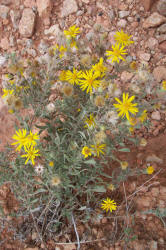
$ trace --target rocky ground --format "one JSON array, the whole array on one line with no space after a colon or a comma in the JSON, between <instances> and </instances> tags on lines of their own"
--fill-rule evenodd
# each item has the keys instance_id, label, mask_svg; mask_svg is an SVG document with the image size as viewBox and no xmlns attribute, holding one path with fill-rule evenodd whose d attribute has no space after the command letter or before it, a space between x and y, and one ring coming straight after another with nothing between
<instances>
[{"instance_id":1,"label":"rocky ground","mask_svg":"<svg viewBox=\"0 0 166 250\"><path fill-rule=\"evenodd\" d=\"M47 49L52 45L56 44L59 34L65 29L74 24L80 27L83 36L90 41L94 34L98 23L102 25L101 33L107 33L106 43L114 44L114 35L116 31L122 28L133 37L134 43L129 53L133 60L141 62L148 66L156 84L161 84L161 80L166 80L166 0L77 0L0 0L0 77L1 87L3 84L3 76L6 72L7 60L7 54L16 51L22 58L36 58L42 60L47 58ZM153 249L166 249L165 222L165 218L152 213L142 213L146 210L153 210L157 208L162 208L164 213L166 206L166 174L165 170L166 156L165 150L166 142L166 112L156 109L151 116L151 127L149 131L141 131L140 136L148 139L148 145L144 148L132 148L132 153L126 156L132 167L143 168L147 162L152 162L155 166L155 174L153 178L147 176L132 178L118 192L123 195L123 199L115 192L109 191L112 196L118 198L120 203L124 201L124 190L127 196L128 206L128 220L127 225L131 225L132 218L131 214L135 213L135 221L132 226L133 234L137 235L137 239L129 243L126 249L124 242L120 241L114 245L111 245L108 232L112 230L113 225L111 219L106 217L99 221L94 221L93 225L80 225L79 228L80 239L84 239L86 233L90 231L87 243L81 245L81 249L99 249L108 250L132 249L136 250ZM13 125L15 121L14 115L8 113L7 108L0 98L0 149L2 150L6 142L10 142L11 135L13 135L14 129ZM9 230L3 232L7 242L1 245L0 249L46 249L44 245L36 245L32 235L31 244L22 245L15 240L13 244L12 234ZM63 249L69 250L76 249L76 244L57 245L50 241L47 245L48 249L54 249L58 250ZM124 85L133 79L133 73L123 72L119 77L119 82ZM65 237L59 238L59 242L68 242ZM1 199L8 199L5 193L5 198L1 194ZM126 155L120 155L124 161ZM76 241L76 238L71 237L71 241ZM117 225L120 221L116 221Z\"/></svg>"}]
</instances>

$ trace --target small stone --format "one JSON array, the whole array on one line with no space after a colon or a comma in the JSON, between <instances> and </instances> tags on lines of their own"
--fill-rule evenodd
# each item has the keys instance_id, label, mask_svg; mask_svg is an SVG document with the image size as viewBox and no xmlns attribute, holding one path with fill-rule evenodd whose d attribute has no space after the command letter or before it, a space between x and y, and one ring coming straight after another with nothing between
<instances>
[{"instance_id":1,"label":"small stone","mask_svg":"<svg viewBox=\"0 0 166 250\"><path fill-rule=\"evenodd\" d=\"M157 29L158 32L162 34L165 33L166 33L166 23L162 25Z\"/></svg>"},{"instance_id":2,"label":"small stone","mask_svg":"<svg viewBox=\"0 0 166 250\"><path fill-rule=\"evenodd\" d=\"M160 158L154 154L147 156L146 161L147 162L162 164L163 163L163 159Z\"/></svg>"},{"instance_id":3,"label":"small stone","mask_svg":"<svg viewBox=\"0 0 166 250\"><path fill-rule=\"evenodd\" d=\"M153 13L145 20L143 24L143 28L146 28L144 29L152 27L156 27L164 23L165 21L166 23L166 18L156 12Z\"/></svg>"},{"instance_id":4,"label":"small stone","mask_svg":"<svg viewBox=\"0 0 166 250\"><path fill-rule=\"evenodd\" d=\"M166 196L166 187L164 186L160 186L160 195L164 196L165 194Z\"/></svg>"},{"instance_id":5,"label":"small stone","mask_svg":"<svg viewBox=\"0 0 166 250\"><path fill-rule=\"evenodd\" d=\"M165 41L161 43L160 42L159 48L162 52L166 53L166 41Z\"/></svg>"},{"instance_id":6,"label":"small stone","mask_svg":"<svg viewBox=\"0 0 166 250\"><path fill-rule=\"evenodd\" d=\"M166 16L166 1L165 0L161 0L158 2L157 9L161 15Z\"/></svg>"},{"instance_id":7,"label":"small stone","mask_svg":"<svg viewBox=\"0 0 166 250\"><path fill-rule=\"evenodd\" d=\"M151 197L139 197L136 201L136 203L138 210L144 210L146 208L150 208L150 206L152 201Z\"/></svg>"},{"instance_id":8,"label":"small stone","mask_svg":"<svg viewBox=\"0 0 166 250\"><path fill-rule=\"evenodd\" d=\"M114 20L115 18L115 13L113 9L112 9L108 11L108 15L110 19L110 21Z\"/></svg>"},{"instance_id":9,"label":"small stone","mask_svg":"<svg viewBox=\"0 0 166 250\"><path fill-rule=\"evenodd\" d=\"M79 10L76 14L76 16L80 16L83 15L84 11L83 10Z\"/></svg>"},{"instance_id":10,"label":"small stone","mask_svg":"<svg viewBox=\"0 0 166 250\"><path fill-rule=\"evenodd\" d=\"M155 187L154 186L151 190L152 196L157 197L159 194L159 188Z\"/></svg>"},{"instance_id":11,"label":"small stone","mask_svg":"<svg viewBox=\"0 0 166 250\"><path fill-rule=\"evenodd\" d=\"M12 2L12 0L1 0L1 4L6 5L10 5Z\"/></svg>"},{"instance_id":12,"label":"small stone","mask_svg":"<svg viewBox=\"0 0 166 250\"><path fill-rule=\"evenodd\" d=\"M129 22L133 22L134 18L132 17L128 17L127 19Z\"/></svg>"},{"instance_id":13,"label":"small stone","mask_svg":"<svg viewBox=\"0 0 166 250\"><path fill-rule=\"evenodd\" d=\"M161 117L160 112L158 111L154 111L153 113L152 111L151 118L158 121L162 118Z\"/></svg>"},{"instance_id":14,"label":"small stone","mask_svg":"<svg viewBox=\"0 0 166 250\"><path fill-rule=\"evenodd\" d=\"M27 49L27 53L33 57L36 57L37 54L35 50L33 49Z\"/></svg>"},{"instance_id":15,"label":"small stone","mask_svg":"<svg viewBox=\"0 0 166 250\"><path fill-rule=\"evenodd\" d=\"M131 11L127 11L123 10L125 11L119 11L119 16L121 19L125 17L129 16L130 12Z\"/></svg>"},{"instance_id":16,"label":"small stone","mask_svg":"<svg viewBox=\"0 0 166 250\"><path fill-rule=\"evenodd\" d=\"M2 39L1 38L0 47L4 50L8 50L10 47L10 45L7 37L6 37Z\"/></svg>"},{"instance_id":17,"label":"small stone","mask_svg":"<svg viewBox=\"0 0 166 250\"><path fill-rule=\"evenodd\" d=\"M121 20L117 22L117 26L122 28L126 28L125 27L127 23L128 22L124 19L121 19Z\"/></svg>"},{"instance_id":18,"label":"small stone","mask_svg":"<svg viewBox=\"0 0 166 250\"><path fill-rule=\"evenodd\" d=\"M19 20L21 16L20 11L14 10L10 10L10 15L12 23L14 28L17 29L18 28Z\"/></svg>"},{"instance_id":19,"label":"small stone","mask_svg":"<svg viewBox=\"0 0 166 250\"><path fill-rule=\"evenodd\" d=\"M0 5L0 16L2 19L6 19L8 15L10 8L4 5Z\"/></svg>"},{"instance_id":20,"label":"small stone","mask_svg":"<svg viewBox=\"0 0 166 250\"><path fill-rule=\"evenodd\" d=\"M50 17L52 8L52 4L51 0L37 0L36 3L38 12L40 17L42 17L42 18L44 25L45 25L49 26L50 24Z\"/></svg>"},{"instance_id":21,"label":"small stone","mask_svg":"<svg viewBox=\"0 0 166 250\"><path fill-rule=\"evenodd\" d=\"M153 4L156 0L141 0L142 3L146 11L149 11L151 8Z\"/></svg>"},{"instance_id":22,"label":"small stone","mask_svg":"<svg viewBox=\"0 0 166 250\"><path fill-rule=\"evenodd\" d=\"M158 44L158 40L152 37L150 37L147 42L146 45L146 47L150 48L152 51Z\"/></svg>"},{"instance_id":23,"label":"small stone","mask_svg":"<svg viewBox=\"0 0 166 250\"><path fill-rule=\"evenodd\" d=\"M44 34L47 35L51 35L57 40L61 32L61 31L58 24L56 24L52 26L48 29L44 30Z\"/></svg>"},{"instance_id":24,"label":"small stone","mask_svg":"<svg viewBox=\"0 0 166 250\"><path fill-rule=\"evenodd\" d=\"M36 6L36 1L34 0L25 0L24 2L24 6L27 8L37 7Z\"/></svg>"},{"instance_id":25,"label":"small stone","mask_svg":"<svg viewBox=\"0 0 166 250\"><path fill-rule=\"evenodd\" d=\"M159 82L166 79L166 67L162 66L160 66L156 67L153 71L153 75L155 79Z\"/></svg>"},{"instance_id":26,"label":"small stone","mask_svg":"<svg viewBox=\"0 0 166 250\"><path fill-rule=\"evenodd\" d=\"M4 66L7 61L7 58L4 56L0 55L0 67Z\"/></svg>"},{"instance_id":27,"label":"small stone","mask_svg":"<svg viewBox=\"0 0 166 250\"><path fill-rule=\"evenodd\" d=\"M148 62L150 60L151 56L149 53L145 53L140 51L139 50L138 55L140 59L140 60Z\"/></svg>"},{"instance_id":28,"label":"small stone","mask_svg":"<svg viewBox=\"0 0 166 250\"><path fill-rule=\"evenodd\" d=\"M90 0L82 0L82 2L86 3L87 4L88 4Z\"/></svg>"},{"instance_id":29,"label":"small stone","mask_svg":"<svg viewBox=\"0 0 166 250\"><path fill-rule=\"evenodd\" d=\"M157 250L158 249L157 242L158 241L150 241L149 245L149 249L152 250Z\"/></svg>"},{"instance_id":30,"label":"small stone","mask_svg":"<svg viewBox=\"0 0 166 250\"><path fill-rule=\"evenodd\" d=\"M64 0L63 2L63 6L61 10L61 15L62 19L64 17L66 17L71 14L77 12L78 8L77 4L75 0Z\"/></svg>"},{"instance_id":31,"label":"small stone","mask_svg":"<svg viewBox=\"0 0 166 250\"><path fill-rule=\"evenodd\" d=\"M121 79L124 83L128 82L132 79L133 75L134 74L126 71L123 71L121 75Z\"/></svg>"},{"instance_id":32,"label":"small stone","mask_svg":"<svg viewBox=\"0 0 166 250\"><path fill-rule=\"evenodd\" d=\"M35 23L35 17L36 17L34 12L29 8L25 8L22 14L22 15L19 25L19 30L20 34L24 37L28 37L27 38L32 36L33 34Z\"/></svg>"}]
</instances>

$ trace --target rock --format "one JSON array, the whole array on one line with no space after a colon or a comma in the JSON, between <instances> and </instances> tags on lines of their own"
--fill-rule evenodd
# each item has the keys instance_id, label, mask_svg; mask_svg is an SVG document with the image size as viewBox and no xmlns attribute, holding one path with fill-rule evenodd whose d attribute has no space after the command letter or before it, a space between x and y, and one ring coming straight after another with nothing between
<instances>
[{"instance_id":1,"label":"rock","mask_svg":"<svg viewBox=\"0 0 166 250\"><path fill-rule=\"evenodd\" d=\"M158 32L164 34L162 33L166 33L166 23L162 25L157 29Z\"/></svg>"},{"instance_id":2,"label":"rock","mask_svg":"<svg viewBox=\"0 0 166 250\"><path fill-rule=\"evenodd\" d=\"M10 45L7 37L3 38L2 38L0 43L0 47L4 50L8 50L10 47Z\"/></svg>"},{"instance_id":3,"label":"rock","mask_svg":"<svg viewBox=\"0 0 166 250\"><path fill-rule=\"evenodd\" d=\"M25 8L23 11L21 19L19 25L19 31L22 36L28 38L32 36L33 34L35 23L35 17L36 17L34 12L29 8Z\"/></svg>"},{"instance_id":4,"label":"rock","mask_svg":"<svg viewBox=\"0 0 166 250\"><path fill-rule=\"evenodd\" d=\"M63 6L61 10L61 15L62 19L63 17L67 17L69 15L78 11L78 7L76 1L74 0L64 0L63 2Z\"/></svg>"},{"instance_id":5,"label":"rock","mask_svg":"<svg viewBox=\"0 0 166 250\"><path fill-rule=\"evenodd\" d=\"M153 71L153 75L155 79L159 82L166 79L166 67L162 66L160 66L156 67Z\"/></svg>"},{"instance_id":6,"label":"rock","mask_svg":"<svg viewBox=\"0 0 166 250\"><path fill-rule=\"evenodd\" d=\"M4 5L10 5L12 2L12 0L1 0L0 3Z\"/></svg>"},{"instance_id":7,"label":"rock","mask_svg":"<svg viewBox=\"0 0 166 250\"><path fill-rule=\"evenodd\" d=\"M133 76L133 73L127 72L128 71L123 71L121 75L121 80L125 83L131 80Z\"/></svg>"},{"instance_id":8,"label":"rock","mask_svg":"<svg viewBox=\"0 0 166 250\"><path fill-rule=\"evenodd\" d=\"M125 17L129 16L130 12L131 11L127 11L123 10L125 11L119 11L119 16L121 19Z\"/></svg>"},{"instance_id":9,"label":"rock","mask_svg":"<svg viewBox=\"0 0 166 250\"><path fill-rule=\"evenodd\" d=\"M149 249L152 250L157 250L158 249L157 242L158 241L150 241L149 245Z\"/></svg>"},{"instance_id":10,"label":"rock","mask_svg":"<svg viewBox=\"0 0 166 250\"><path fill-rule=\"evenodd\" d=\"M158 40L152 37L150 37L147 42L146 45L146 47L150 48L151 50L155 50L154 49L158 44Z\"/></svg>"},{"instance_id":11,"label":"rock","mask_svg":"<svg viewBox=\"0 0 166 250\"><path fill-rule=\"evenodd\" d=\"M10 15L12 23L14 28L17 29L18 28L19 20L21 16L20 11L14 10L10 10Z\"/></svg>"},{"instance_id":12,"label":"rock","mask_svg":"<svg viewBox=\"0 0 166 250\"><path fill-rule=\"evenodd\" d=\"M166 1L165 0L161 0L158 2L157 9L158 11L161 15L166 16Z\"/></svg>"},{"instance_id":13,"label":"rock","mask_svg":"<svg viewBox=\"0 0 166 250\"><path fill-rule=\"evenodd\" d=\"M159 188L155 187L154 186L151 190L152 196L157 197L158 197L159 193Z\"/></svg>"},{"instance_id":14,"label":"rock","mask_svg":"<svg viewBox=\"0 0 166 250\"><path fill-rule=\"evenodd\" d=\"M151 118L158 121L161 119L161 116L159 111L155 111L153 112L152 113Z\"/></svg>"},{"instance_id":15,"label":"rock","mask_svg":"<svg viewBox=\"0 0 166 250\"><path fill-rule=\"evenodd\" d=\"M0 67L4 66L7 61L7 58L4 56L0 55Z\"/></svg>"},{"instance_id":16,"label":"rock","mask_svg":"<svg viewBox=\"0 0 166 250\"><path fill-rule=\"evenodd\" d=\"M24 2L24 6L27 8L37 7L36 6L36 1L34 0L25 0Z\"/></svg>"},{"instance_id":17,"label":"rock","mask_svg":"<svg viewBox=\"0 0 166 250\"><path fill-rule=\"evenodd\" d=\"M63 249L66 250L76 250L76 245L74 244L70 244L68 245L63 245Z\"/></svg>"},{"instance_id":18,"label":"rock","mask_svg":"<svg viewBox=\"0 0 166 250\"><path fill-rule=\"evenodd\" d=\"M117 26L123 28L126 26L127 22L125 19L121 19L121 20L117 22Z\"/></svg>"},{"instance_id":19,"label":"rock","mask_svg":"<svg viewBox=\"0 0 166 250\"><path fill-rule=\"evenodd\" d=\"M149 162L161 164L163 163L163 159L160 158L154 154L147 156L146 161L147 162L148 162L151 163Z\"/></svg>"},{"instance_id":20,"label":"rock","mask_svg":"<svg viewBox=\"0 0 166 250\"><path fill-rule=\"evenodd\" d=\"M153 4L156 0L141 0L142 3L146 11L149 11L151 8Z\"/></svg>"},{"instance_id":21,"label":"rock","mask_svg":"<svg viewBox=\"0 0 166 250\"><path fill-rule=\"evenodd\" d=\"M157 36L159 43L163 43L161 42L166 41L166 34L161 34L163 35Z\"/></svg>"},{"instance_id":22,"label":"rock","mask_svg":"<svg viewBox=\"0 0 166 250\"><path fill-rule=\"evenodd\" d=\"M149 62L148 61L150 60L151 56L151 54L142 52L141 50L140 52L139 50L138 55L140 59L140 60L145 61Z\"/></svg>"},{"instance_id":23,"label":"rock","mask_svg":"<svg viewBox=\"0 0 166 250\"><path fill-rule=\"evenodd\" d=\"M52 3L51 0L37 0L36 3L38 12L40 17L42 17L42 19L45 25L50 25L50 19L52 7Z\"/></svg>"},{"instance_id":24,"label":"rock","mask_svg":"<svg viewBox=\"0 0 166 250\"><path fill-rule=\"evenodd\" d=\"M161 43L160 42L159 48L162 52L166 53L166 41L165 41Z\"/></svg>"},{"instance_id":25,"label":"rock","mask_svg":"<svg viewBox=\"0 0 166 250\"><path fill-rule=\"evenodd\" d=\"M110 19L110 21L114 20L115 18L115 13L113 9L112 9L108 11L108 15Z\"/></svg>"},{"instance_id":26,"label":"rock","mask_svg":"<svg viewBox=\"0 0 166 250\"><path fill-rule=\"evenodd\" d=\"M145 20L143 24L143 28L146 28L144 29L152 27L156 27L164 23L165 21L166 23L166 18L156 12L153 13Z\"/></svg>"},{"instance_id":27,"label":"rock","mask_svg":"<svg viewBox=\"0 0 166 250\"><path fill-rule=\"evenodd\" d=\"M160 195L164 196L165 194L166 196L166 187L164 186L160 186Z\"/></svg>"},{"instance_id":28,"label":"rock","mask_svg":"<svg viewBox=\"0 0 166 250\"><path fill-rule=\"evenodd\" d=\"M137 209L139 210L143 210L147 208L149 209L152 202L152 197L146 196L148 197L144 196L146 197L142 196L144 197L139 197L136 201Z\"/></svg>"},{"instance_id":29,"label":"rock","mask_svg":"<svg viewBox=\"0 0 166 250\"><path fill-rule=\"evenodd\" d=\"M0 5L0 18L5 19L7 18L10 8L4 5Z\"/></svg>"},{"instance_id":30,"label":"rock","mask_svg":"<svg viewBox=\"0 0 166 250\"><path fill-rule=\"evenodd\" d=\"M46 35L50 35L55 36L53 37L57 40L61 32L61 31L58 24L56 24L52 26L48 29L44 30L44 34Z\"/></svg>"}]
</instances>

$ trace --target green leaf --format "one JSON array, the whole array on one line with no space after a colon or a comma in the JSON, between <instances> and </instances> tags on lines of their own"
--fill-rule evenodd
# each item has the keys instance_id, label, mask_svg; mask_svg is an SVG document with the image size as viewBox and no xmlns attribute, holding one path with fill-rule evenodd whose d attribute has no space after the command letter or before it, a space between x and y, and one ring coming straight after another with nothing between
<instances>
[{"instance_id":1,"label":"green leaf","mask_svg":"<svg viewBox=\"0 0 166 250\"><path fill-rule=\"evenodd\" d=\"M130 149L128 148L121 148L123 149L119 149L118 151L125 152L130 152Z\"/></svg>"},{"instance_id":2,"label":"green leaf","mask_svg":"<svg viewBox=\"0 0 166 250\"><path fill-rule=\"evenodd\" d=\"M83 162L86 164L95 165L96 163L97 162L93 159L90 159Z\"/></svg>"},{"instance_id":3,"label":"green leaf","mask_svg":"<svg viewBox=\"0 0 166 250\"><path fill-rule=\"evenodd\" d=\"M100 193L106 192L106 190L104 186L97 186L91 190L95 191L93 192L102 192Z\"/></svg>"}]
</instances>

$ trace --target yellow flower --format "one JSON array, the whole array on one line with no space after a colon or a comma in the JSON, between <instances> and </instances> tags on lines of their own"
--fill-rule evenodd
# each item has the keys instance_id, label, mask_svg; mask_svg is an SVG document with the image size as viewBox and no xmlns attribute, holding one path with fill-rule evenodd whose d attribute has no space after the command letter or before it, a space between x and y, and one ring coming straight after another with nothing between
<instances>
[{"instance_id":1,"label":"yellow flower","mask_svg":"<svg viewBox=\"0 0 166 250\"><path fill-rule=\"evenodd\" d=\"M136 61L132 61L130 64L130 69L136 71L138 69L138 65Z\"/></svg>"},{"instance_id":2,"label":"yellow flower","mask_svg":"<svg viewBox=\"0 0 166 250\"><path fill-rule=\"evenodd\" d=\"M36 133L33 134L30 130L29 136L28 134L27 137L25 139L25 144L28 146L32 145L35 146L36 144L36 140L39 140L39 135Z\"/></svg>"},{"instance_id":3,"label":"yellow flower","mask_svg":"<svg viewBox=\"0 0 166 250\"><path fill-rule=\"evenodd\" d=\"M80 32L79 29L79 27L77 27L75 25L71 26L68 30L64 30L64 33L67 39L75 38Z\"/></svg>"},{"instance_id":4,"label":"yellow flower","mask_svg":"<svg viewBox=\"0 0 166 250\"><path fill-rule=\"evenodd\" d=\"M106 144L97 144L95 145L91 145L93 152L93 153L99 157L100 153L103 154L104 154L106 153L102 150L104 150L106 146Z\"/></svg>"},{"instance_id":5,"label":"yellow flower","mask_svg":"<svg viewBox=\"0 0 166 250\"><path fill-rule=\"evenodd\" d=\"M95 119L93 115L94 114L90 114L90 115L89 119L87 116L84 122L86 125L85 124L84 128L92 128L96 126Z\"/></svg>"},{"instance_id":6,"label":"yellow flower","mask_svg":"<svg viewBox=\"0 0 166 250\"><path fill-rule=\"evenodd\" d=\"M144 110L139 118L139 120L143 123L147 118L147 110Z\"/></svg>"},{"instance_id":7,"label":"yellow flower","mask_svg":"<svg viewBox=\"0 0 166 250\"><path fill-rule=\"evenodd\" d=\"M73 48L78 49L76 42L73 38L70 43L70 47Z\"/></svg>"},{"instance_id":8,"label":"yellow flower","mask_svg":"<svg viewBox=\"0 0 166 250\"><path fill-rule=\"evenodd\" d=\"M73 83L78 84L80 83L80 80L82 76L82 71L78 71L74 68L73 67L73 72L69 70L66 72L66 80L73 85L75 84Z\"/></svg>"},{"instance_id":9,"label":"yellow flower","mask_svg":"<svg viewBox=\"0 0 166 250\"><path fill-rule=\"evenodd\" d=\"M40 154L38 154L39 150L34 148L34 146L32 145L30 146L25 146L24 149L27 154L21 155L21 157L26 157L27 158L25 162L26 165L30 159L31 161L33 166L35 164L34 159L37 157L35 156L40 156Z\"/></svg>"},{"instance_id":10,"label":"yellow flower","mask_svg":"<svg viewBox=\"0 0 166 250\"><path fill-rule=\"evenodd\" d=\"M99 95L98 97L97 95L94 101L94 102L97 107L101 107L104 106L105 102L105 100L103 96Z\"/></svg>"},{"instance_id":11,"label":"yellow flower","mask_svg":"<svg viewBox=\"0 0 166 250\"><path fill-rule=\"evenodd\" d=\"M60 54L59 57L62 58L67 50L68 49L63 46L62 45L59 49Z\"/></svg>"},{"instance_id":12,"label":"yellow flower","mask_svg":"<svg viewBox=\"0 0 166 250\"><path fill-rule=\"evenodd\" d=\"M112 191L116 190L115 189L115 187L112 183L108 185L107 188Z\"/></svg>"},{"instance_id":13,"label":"yellow flower","mask_svg":"<svg viewBox=\"0 0 166 250\"><path fill-rule=\"evenodd\" d=\"M2 99L3 98L9 95L12 95L14 91L13 90L3 89L2 90L4 94L2 95Z\"/></svg>"},{"instance_id":14,"label":"yellow flower","mask_svg":"<svg viewBox=\"0 0 166 250\"><path fill-rule=\"evenodd\" d=\"M65 96L70 97L73 95L73 87L70 85L65 85L64 87L63 85L62 91Z\"/></svg>"},{"instance_id":15,"label":"yellow flower","mask_svg":"<svg viewBox=\"0 0 166 250\"><path fill-rule=\"evenodd\" d=\"M61 182L60 178L58 176L54 176L51 180L52 187L53 186L58 186Z\"/></svg>"},{"instance_id":16,"label":"yellow flower","mask_svg":"<svg viewBox=\"0 0 166 250\"><path fill-rule=\"evenodd\" d=\"M132 134L134 131L134 127L130 127L129 130Z\"/></svg>"},{"instance_id":17,"label":"yellow flower","mask_svg":"<svg viewBox=\"0 0 166 250\"><path fill-rule=\"evenodd\" d=\"M16 130L16 134L14 134L12 138L18 142L11 143L13 144L10 145L14 145L19 144L19 145L16 149L16 151L20 151L23 146L25 146L26 142L25 138L26 139L27 130L25 129L21 129L23 130L19 129L17 132Z\"/></svg>"},{"instance_id":18,"label":"yellow flower","mask_svg":"<svg viewBox=\"0 0 166 250\"><path fill-rule=\"evenodd\" d=\"M162 86L163 90L166 90L166 80L162 81Z\"/></svg>"},{"instance_id":19,"label":"yellow flower","mask_svg":"<svg viewBox=\"0 0 166 250\"><path fill-rule=\"evenodd\" d=\"M98 64L92 65L92 69L99 74L100 77L103 77L104 76L107 69L103 64L103 58L100 58L99 62L97 63Z\"/></svg>"},{"instance_id":20,"label":"yellow flower","mask_svg":"<svg viewBox=\"0 0 166 250\"><path fill-rule=\"evenodd\" d=\"M130 40L130 38L133 36L130 36L126 33L123 32L123 30L119 31L121 32L117 31L116 33L114 37L115 37L115 41L121 45L123 46L127 46L135 42Z\"/></svg>"},{"instance_id":21,"label":"yellow flower","mask_svg":"<svg viewBox=\"0 0 166 250\"><path fill-rule=\"evenodd\" d=\"M146 170L147 174L151 174L155 171L154 170L153 166L148 166Z\"/></svg>"},{"instance_id":22,"label":"yellow flower","mask_svg":"<svg viewBox=\"0 0 166 250\"><path fill-rule=\"evenodd\" d=\"M135 126L137 123L137 119L134 117L130 117L129 120L129 122L131 126Z\"/></svg>"},{"instance_id":23,"label":"yellow flower","mask_svg":"<svg viewBox=\"0 0 166 250\"><path fill-rule=\"evenodd\" d=\"M101 202L101 208L107 212L109 211L112 212L112 211L117 209L117 206L115 201L108 198L105 200L104 199L102 204Z\"/></svg>"},{"instance_id":24,"label":"yellow flower","mask_svg":"<svg viewBox=\"0 0 166 250\"><path fill-rule=\"evenodd\" d=\"M84 156L84 158L88 158L86 157L91 156L91 149L89 147L85 146L84 148L83 146L82 153Z\"/></svg>"},{"instance_id":25,"label":"yellow flower","mask_svg":"<svg viewBox=\"0 0 166 250\"><path fill-rule=\"evenodd\" d=\"M128 166L128 162L127 161L123 161L122 160L121 165L122 170L126 170L126 169Z\"/></svg>"},{"instance_id":26,"label":"yellow flower","mask_svg":"<svg viewBox=\"0 0 166 250\"><path fill-rule=\"evenodd\" d=\"M50 167L53 167L54 166L54 162L52 161L50 161L49 164Z\"/></svg>"},{"instance_id":27,"label":"yellow flower","mask_svg":"<svg viewBox=\"0 0 166 250\"><path fill-rule=\"evenodd\" d=\"M124 60L123 55L124 55L128 54L126 53L126 49L124 49L124 46L121 46L120 48L120 44L115 44L115 46L112 45L112 51L106 51L106 57L107 55L109 60L110 58L113 64L114 60L115 62L119 63L120 59L121 60L125 61L125 58Z\"/></svg>"},{"instance_id":28,"label":"yellow flower","mask_svg":"<svg viewBox=\"0 0 166 250\"><path fill-rule=\"evenodd\" d=\"M96 88L95 89L99 87L100 83L100 81L96 79L99 77L98 73L93 71L93 69L90 70L82 73L82 78L85 78L82 80L80 80L80 86L81 84L80 88L81 88L83 92L86 88L86 92L89 93L89 92L92 93L92 88Z\"/></svg>"},{"instance_id":29,"label":"yellow flower","mask_svg":"<svg viewBox=\"0 0 166 250\"><path fill-rule=\"evenodd\" d=\"M117 98L114 99L119 103L117 104L112 104L118 109L119 113L118 116L122 116L122 117L126 116L127 119L130 120L129 112L130 112L135 115L138 111L138 109L134 106L137 106L137 103L133 104L132 102L135 98L135 96L130 96L132 97L128 98L128 92L127 94L123 93L123 102L121 101Z\"/></svg>"},{"instance_id":30,"label":"yellow flower","mask_svg":"<svg viewBox=\"0 0 166 250\"><path fill-rule=\"evenodd\" d=\"M147 140L143 138L142 138L139 145L143 147L145 147L147 144Z\"/></svg>"},{"instance_id":31,"label":"yellow flower","mask_svg":"<svg viewBox=\"0 0 166 250\"><path fill-rule=\"evenodd\" d=\"M13 109L9 109L8 111L11 115L12 113L13 115L14 111Z\"/></svg>"},{"instance_id":32,"label":"yellow flower","mask_svg":"<svg viewBox=\"0 0 166 250\"><path fill-rule=\"evenodd\" d=\"M63 70L63 72L62 70L59 76L60 81L66 81L66 75L67 71Z\"/></svg>"}]
</instances>

